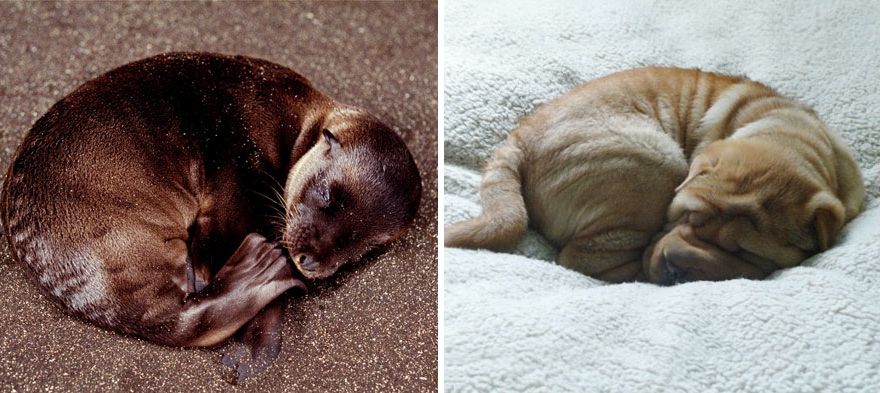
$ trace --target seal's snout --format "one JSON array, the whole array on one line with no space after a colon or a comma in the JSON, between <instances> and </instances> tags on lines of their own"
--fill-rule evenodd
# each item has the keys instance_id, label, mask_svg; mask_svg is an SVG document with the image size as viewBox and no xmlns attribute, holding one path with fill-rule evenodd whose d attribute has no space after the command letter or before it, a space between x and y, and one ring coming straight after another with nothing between
<instances>
[{"instance_id":1,"label":"seal's snout","mask_svg":"<svg viewBox=\"0 0 880 393\"><path fill-rule=\"evenodd\" d=\"M318 260L314 256L307 254L300 254L296 254L296 255L292 260L297 268L306 278L313 279L318 279L325 278L331 275L335 272L335 269L328 269Z\"/></svg>"}]
</instances>

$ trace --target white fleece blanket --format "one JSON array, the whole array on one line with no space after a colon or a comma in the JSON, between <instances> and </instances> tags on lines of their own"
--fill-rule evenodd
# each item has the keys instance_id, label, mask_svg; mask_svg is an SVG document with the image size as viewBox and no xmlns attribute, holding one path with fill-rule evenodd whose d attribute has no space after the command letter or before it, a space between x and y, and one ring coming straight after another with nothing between
<instances>
[{"instance_id":1,"label":"white fleece blanket","mask_svg":"<svg viewBox=\"0 0 880 393\"><path fill-rule=\"evenodd\" d=\"M615 71L645 65L673 65L749 76L814 106L821 116L852 145L865 177L869 197L866 211L845 228L837 246L804 262L802 266L778 272L764 281L697 282L666 288L645 284L609 285L555 265L555 251L531 231L513 255L481 251L445 249L444 327L445 385L448 391L709 392L880 392L880 150L880 3L734 1L720 4L700 0L649 2L586 1L514 3L508 0L469 2L449 0L445 8L445 224L478 214L479 169L523 114L579 83Z\"/></svg>"}]
</instances>

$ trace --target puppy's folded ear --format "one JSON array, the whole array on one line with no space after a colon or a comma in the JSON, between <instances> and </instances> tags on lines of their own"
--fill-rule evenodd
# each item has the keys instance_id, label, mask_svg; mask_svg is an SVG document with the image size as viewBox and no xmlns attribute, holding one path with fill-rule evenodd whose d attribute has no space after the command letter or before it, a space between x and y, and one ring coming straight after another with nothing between
<instances>
[{"instance_id":1,"label":"puppy's folded ear","mask_svg":"<svg viewBox=\"0 0 880 393\"><path fill-rule=\"evenodd\" d=\"M667 220L670 222L678 221L683 216L685 212L698 212L703 215L708 215L712 214L712 209L701 199L697 197L689 191L680 192L674 197L667 211Z\"/></svg>"},{"instance_id":2,"label":"puppy's folded ear","mask_svg":"<svg viewBox=\"0 0 880 393\"><path fill-rule=\"evenodd\" d=\"M818 245L821 251L827 250L843 226L845 218L845 209L840 200L828 192L822 191L813 196L807 206L807 211L811 212L812 222L817 238Z\"/></svg>"},{"instance_id":3,"label":"puppy's folded ear","mask_svg":"<svg viewBox=\"0 0 880 393\"><path fill-rule=\"evenodd\" d=\"M693 159L690 167L689 172L686 178L675 190L675 192L679 192L681 190L689 183L697 177L705 173L713 168L717 165L718 159L710 151L705 151Z\"/></svg>"}]
</instances>

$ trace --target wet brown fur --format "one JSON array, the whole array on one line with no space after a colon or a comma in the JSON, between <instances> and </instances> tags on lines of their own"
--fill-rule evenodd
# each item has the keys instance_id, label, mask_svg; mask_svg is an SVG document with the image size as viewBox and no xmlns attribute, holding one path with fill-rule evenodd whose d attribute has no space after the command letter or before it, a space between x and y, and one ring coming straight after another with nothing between
<instances>
[{"instance_id":1,"label":"wet brown fur","mask_svg":"<svg viewBox=\"0 0 880 393\"><path fill-rule=\"evenodd\" d=\"M88 82L55 104L32 128L18 150L5 180L3 200L3 223L13 253L43 291L72 314L109 329L174 346L212 346L224 340L255 317L269 319L252 325L277 327L278 312L257 313L286 290L303 286L288 262L288 250L278 244L288 226L283 185L293 165L321 141L323 131L332 128L347 152L355 148L360 154L381 156L391 170L375 165L353 165L343 153L329 165L344 167L354 176L371 179L385 186L381 195L350 190L351 199L366 198L361 207L387 207L386 212L364 212L364 217L379 218L361 232L391 240L414 218L420 196L420 178L412 158L399 136L367 113L338 103L314 89L304 78L286 68L260 59L202 53L171 53L124 65ZM303 224L323 229L345 227L345 217L326 222L314 220ZM360 252L368 247L348 247L375 239L349 238L335 246ZM333 122L333 111L351 113L343 127ZM361 257L353 251L345 255L345 262Z\"/></svg>"}]
</instances>

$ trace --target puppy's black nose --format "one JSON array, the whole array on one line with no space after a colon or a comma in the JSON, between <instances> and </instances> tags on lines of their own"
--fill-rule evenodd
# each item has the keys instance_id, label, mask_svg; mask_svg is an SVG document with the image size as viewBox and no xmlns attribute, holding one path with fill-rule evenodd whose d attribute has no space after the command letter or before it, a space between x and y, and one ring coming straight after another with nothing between
<instances>
[{"instance_id":1,"label":"puppy's black nose","mask_svg":"<svg viewBox=\"0 0 880 393\"><path fill-rule=\"evenodd\" d=\"M684 279L687 273L687 271L677 265L669 259L667 257L664 252L663 270L664 276L661 285L670 286L679 283L684 282Z\"/></svg>"}]
</instances>

